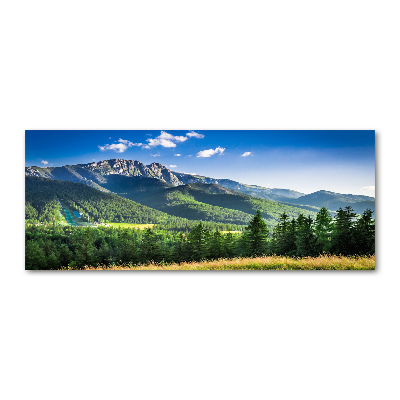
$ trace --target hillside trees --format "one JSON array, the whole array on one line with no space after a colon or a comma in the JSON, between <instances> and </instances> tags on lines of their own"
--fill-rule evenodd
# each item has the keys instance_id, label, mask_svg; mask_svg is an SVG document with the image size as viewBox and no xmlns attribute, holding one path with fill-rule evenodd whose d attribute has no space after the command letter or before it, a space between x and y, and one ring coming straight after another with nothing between
<instances>
[{"instance_id":1,"label":"hillside trees","mask_svg":"<svg viewBox=\"0 0 400 400\"><path fill-rule=\"evenodd\" d=\"M266 224L259 209L255 215L246 228L243 237L245 250L247 254L252 255L258 256L266 253L267 248L267 244L269 232Z\"/></svg>"},{"instance_id":2,"label":"hillside trees","mask_svg":"<svg viewBox=\"0 0 400 400\"><path fill-rule=\"evenodd\" d=\"M187 241L189 257L195 261L199 261L205 259L207 252L207 243L206 239L208 238L207 231L202 222L200 222L193 230L189 232Z\"/></svg>"},{"instance_id":3,"label":"hillside trees","mask_svg":"<svg viewBox=\"0 0 400 400\"><path fill-rule=\"evenodd\" d=\"M288 215L284 212L280 217L277 225L274 229L270 248L273 253L279 255L286 254L293 255L296 250L295 238L296 240L295 233L296 222L293 218L290 222Z\"/></svg>"},{"instance_id":4,"label":"hillside trees","mask_svg":"<svg viewBox=\"0 0 400 400\"><path fill-rule=\"evenodd\" d=\"M316 253L316 244L317 240L314 231L314 220L310 217L304 217L303 214L300 214L296 222L295 231L295 235L296 255L304 257L305 256L314 256Z\"/></svg>"},{"instance_id":5,"label":"hillside trees","mask_svg":"<svg viewBox=\"0 0 400 400\"><path fill-rule=\"evenodd\" d=\"M369 209L368 209L363 212L360 218L356 222L354 228L355 247L355 251L360 254L373 254L375 251L375 226L374 221L372 217L373 212Z\"/></svg>"},{"instance_id":6,"label":"hillside trees","mask_svg":"<svg viewBox=\"0 0 400 400\"><path fill-rule=\"evenodd\" d=\"M273 253L282 255L303 257L316 255L329 249L332 254L354 255L374 254L375 226L371 210L365 211L362 216L356 216L350 207L343 209L339 209L333 221L326 210L321 209L315 221L309 216L300 215L295 219L290 219L286 214L282 214L279 223L272 232L271 239L261 213L257 212L243 233L220 231L202 222L197 223L189 233L163 230L158 227L141 230L128 228L106 227L101 226L97 228L64 226L44 226L26 225L26 269L56 269L63 268L78 269L88 265L95 266L99 263L106 266L116 263L135 264L152 262L163 263L208 260L229 257L259 256L264 254Z\"/></svg>"},{"instance_id":7,"label":"hillside trees","mask_svg":"<svg viewBox=\"0 0 400 400\"><path fill-rule=\"evenodd\" d=\"M332 237L332 243L331 252L338 254L347 255L354 254L355 248L354 246L355 242L355 237L353 227L356 215L353 211L352 206L348 206L344 208L346 209L339 208L335 217L335 225Z\"/></svg>"},{"instance_id":8,"label":"hillside trees","mask_svg":"<svg viewBox=\"0 0 400 400\"><path fill-rule=\"evenodd\" d=\"M326 207L322 207L316 216L314 228L315 228L316 242L316 248L318 253L329 252L331 245L331 238L333 227L332 218L327 208Z\"/></svg>"}]
</instances>

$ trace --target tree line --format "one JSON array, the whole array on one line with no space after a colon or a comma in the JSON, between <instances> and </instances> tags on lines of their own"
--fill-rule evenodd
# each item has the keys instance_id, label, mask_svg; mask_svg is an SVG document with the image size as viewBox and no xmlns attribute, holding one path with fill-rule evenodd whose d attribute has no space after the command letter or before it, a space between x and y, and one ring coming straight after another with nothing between
<instances>
[{"instance_id":1,"label":"tree line","mask_svg":"<svg viewBox=\"0 0 400 400\"><path fill-rule=\"evenodd\" d=\"M284 213L280 216L278 224L270 232L259 209L242 233L227 232L211 229L202 222L197 223L188 233L170 231L160 228L141 230L126 228L113 228L101 226L97 228L90 228L26 225L26 269L58 269L62 268L79 269L87 265L110 265L116 263L129 263L134 265L151 262L162 263L208 260L221 258L248 257L272 254L303 257L327 253L331 254L354 255L375 254L375 223L371 210L367 210L360 216L354 213L351 207L340 208L333 219L327 209L323 206L314 218L301 214L296 218L291 219Z\"/></svg>"}]
</instances>

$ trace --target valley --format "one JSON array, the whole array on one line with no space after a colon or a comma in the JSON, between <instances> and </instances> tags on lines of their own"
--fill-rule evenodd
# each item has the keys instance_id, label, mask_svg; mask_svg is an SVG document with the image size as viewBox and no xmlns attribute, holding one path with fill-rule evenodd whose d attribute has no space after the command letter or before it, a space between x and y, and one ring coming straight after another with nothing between
<instances>
[{"instance_id":1,"label":"valley","mask_svg":"<svg viewBox=\"0 0 400 400\"><path fill-rule=\"evenodd\" d=\"M366 196L347 195L324 191L320 191L307 195L287 189L269 189L235 182L173 172L160 164L153 163L147 166L137 161L107 160L99 163L60 167L26 167L25 174L26 268L31 269L235 269L371 269L375 259L353 263L351 256L372 256L375 251L375 222L373 218L374 199ZM315 264L293 263L293 257L315 257ZM317 258L327 254L349 258ZM254 257L275 256L279 258L262 258L260 262L255 262Z\"/></svg>"}]
</instances>

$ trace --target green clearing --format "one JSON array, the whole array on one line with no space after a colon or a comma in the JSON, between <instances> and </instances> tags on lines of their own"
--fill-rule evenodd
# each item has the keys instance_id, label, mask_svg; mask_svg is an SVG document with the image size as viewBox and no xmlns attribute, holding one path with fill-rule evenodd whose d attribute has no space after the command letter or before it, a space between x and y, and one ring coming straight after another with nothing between
<instances>
[{"instance_id":1,"label":"green clearing","mask_svg":"<svg viewBox=\"0 0 400 400\"><path fill-rule=\"evenodd\" d=\"M124 228L141 229L141 230L149 228L152 228L156 225L154 224L142 224L124 223L108 223L107 225L120 228Z\"/></svg>"}]
</instances>

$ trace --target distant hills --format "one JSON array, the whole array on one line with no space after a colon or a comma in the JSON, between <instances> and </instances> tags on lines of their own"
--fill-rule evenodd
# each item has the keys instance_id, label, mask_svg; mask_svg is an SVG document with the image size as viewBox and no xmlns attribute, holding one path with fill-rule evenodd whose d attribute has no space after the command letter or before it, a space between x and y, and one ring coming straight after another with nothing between
<instances>
[{"instance_id":1,"label":"distant hills","mask_svg":"<svg viewBox=\"0 0 400 400\"><path fill-rule=\"evenodd\" d=\"M321 190L311 194L300 197L296 199L292 199L289 203L300 205L311 205L320 208L324 206L330 210L335 211L341 207L350 206L354 209L355 212L360 214L368 208L375 212L375 199L372 197L360 195L342 194Z\"/></svg>"},{"instance_id":2,"label":"distant hills","mask_svg":"<svg viewBox=\"0 0 400 400\"><path fill-rule=\"evenodd\" d=\"M81 183L103 192L109 192L175 217L193 220L200 220L243 225L247 223L258 208L269 225L274 225L282 212L294 217L301 212L307 215L314 215L323 205L333 212L340 207L351 206L359 214L368 208L375 211L375 201L374 197L335 193L322 190L308 195L288 189L267 188L259 186L245 184L227 179L220 179L176 172L158 163L146 165L138 161L119 159L111 159L87 164L69 165L61 167L25 167L25 176Z\"/></svg>"},{"instance_id":3,"label":"distant hills","mask_svg":"<svg viewBox=\"0 0 400 400\"><path fill-rule=\"evenodd\" d=\"M318 210L316 207L305 210L295 206L285 204L275 201L265 199L261 199L226 188L220 185L199 183L189 183L189 184L176 187L171 187L137 198L139 202L155 209L163 211L169 214L191 219L197 219L239 224L248 224L258 209L260 210L268 225L274 225L284 211L290 217L296 217L301 213L314 216Z\"/></svg>"}]
</instances>

